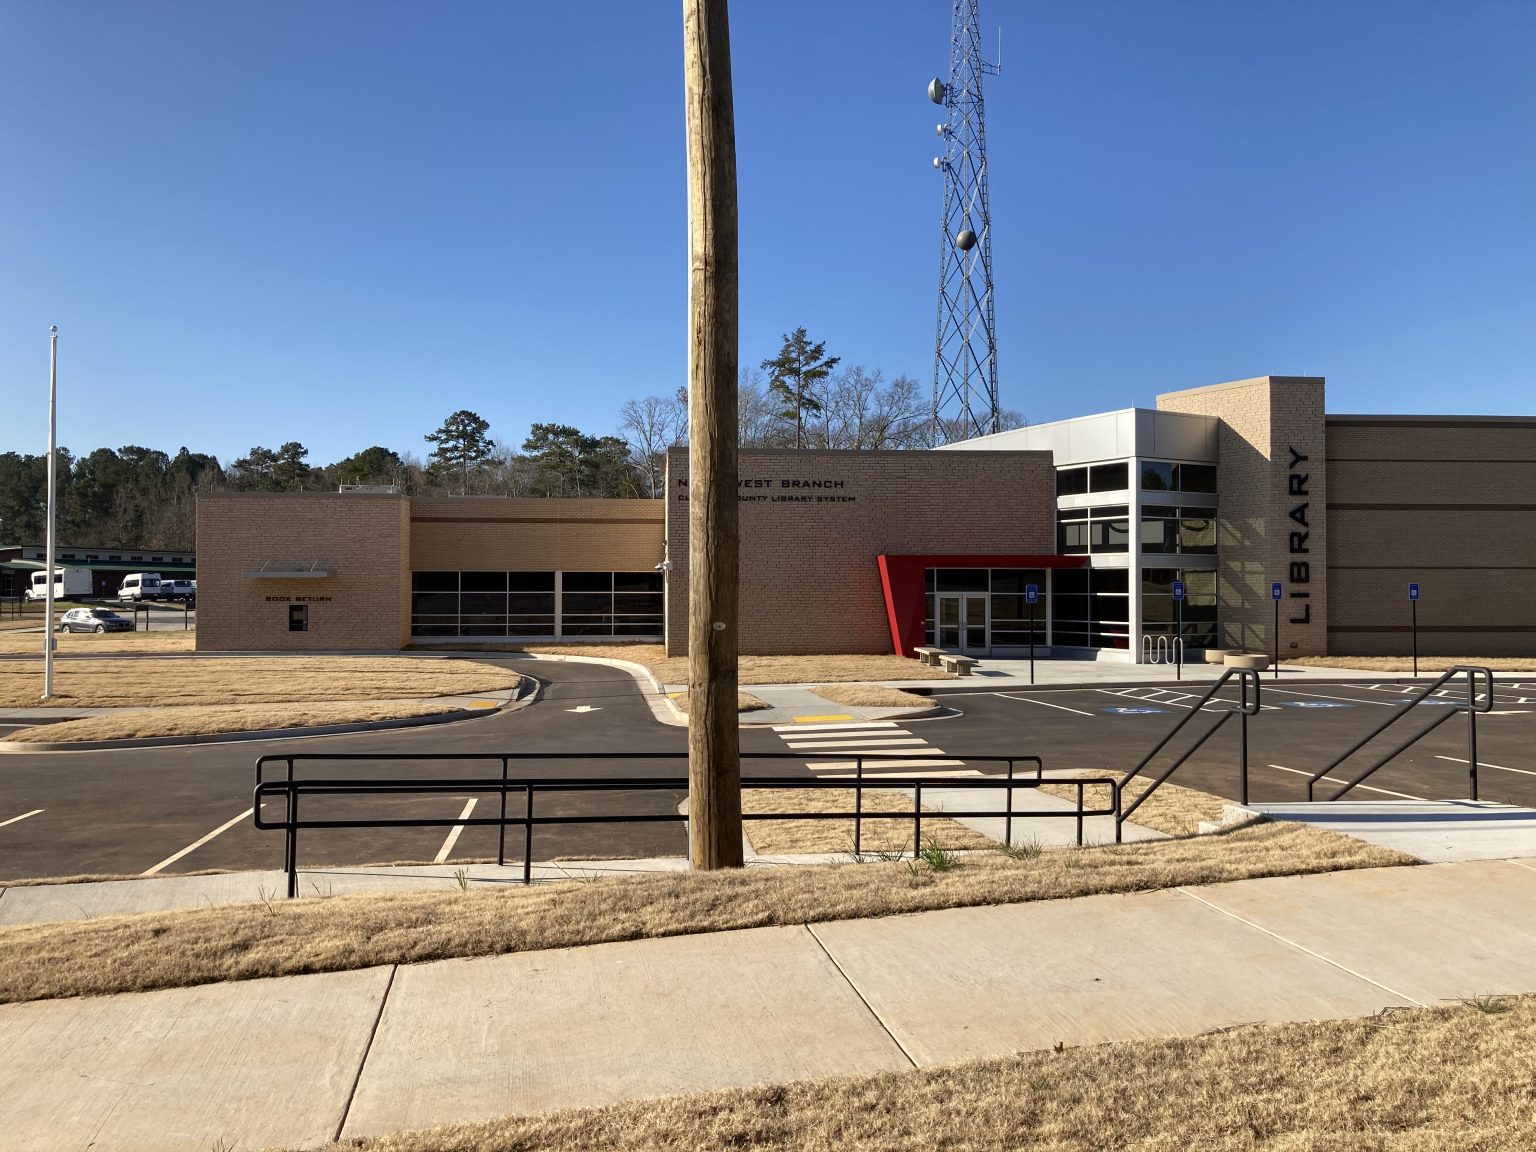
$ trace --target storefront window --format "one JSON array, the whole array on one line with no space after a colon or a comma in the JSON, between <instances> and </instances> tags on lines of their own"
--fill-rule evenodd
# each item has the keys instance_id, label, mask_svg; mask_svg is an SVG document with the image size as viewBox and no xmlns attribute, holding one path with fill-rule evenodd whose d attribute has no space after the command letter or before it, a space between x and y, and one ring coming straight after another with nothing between
<instances>
[{"instance_id":1,"label":"storefront window","mask_svg":"<svg viewBox=\"0 0 1536 1152\"><path fill-rule=\"evenodd\" d=\"M1088 469L1083 467L1057 469L1056 474L1056 490L1058 496L1085 494L1088 490Z\"/></svg>"},{"instance_id":2,"label":"storefront window","mask_svg":"<svg viewBox=\"0 0 1536 1152\"><path fill-rule=\"evenodd\" d=\"M416 572L412 578L412 636L556 638L567 636L654 637L663 632L664 596L662 573L656 572Z\"/></svg>"},{"instance_id":3,"label":"storefront window","mask_svg":"<svg viewBox=\"0 0 1536 1152\"><path fill-rule=\"evenodd\" d=\"M1109 464L1093 465L1089 471L1089 491L1094 492L1119 491L1127 489L1129 485L1129 465L1123 462Z\"/></svg>"},{"instance_id":4,"label":"storefront window","mask_svg":"<svg viewBox=\"0 0 1536 1152\"><path fill-rule=\"evenodd\" d=\"M1216 573L1208 570L1186 570L1171 568L1144 568L1142 572L1142 628L1144 635L1173 637L1177 618L1178 632L1187 648L1205 648L1215 645L1217 620ZM1176 605L1172 593L1174 580L1183 580L1186 585L1183 605Z\"/></svg>"},{"instance_id":5,"label":"storefront window","mask_svg":"<svg viewBox=\"0 0 1536 1152\"><path fill-rule=\"evenodd\" d=\"M1129 572L1121 567L1055 571L1051 606L1053 644L1060 646L1092 648L1129 648Z\"/></svg>"}]
</instances>

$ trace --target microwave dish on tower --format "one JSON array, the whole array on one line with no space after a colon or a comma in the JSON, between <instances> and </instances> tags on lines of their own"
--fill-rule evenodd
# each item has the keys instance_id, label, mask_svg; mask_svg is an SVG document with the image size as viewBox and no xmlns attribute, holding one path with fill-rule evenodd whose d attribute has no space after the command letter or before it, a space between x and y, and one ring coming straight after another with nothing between
<instances>
[{"instance_id":1,"label":"microwave dish on tower","mask_svg":"<svg viewBox=\"0 0 1536 1152\"><path fill-rule=\"evenodd\" d=\"M950 72L948 83L936 77L927 85L930 100L948 110L948 121L938 125L938 134L945 142L945 154L933 162L945 178L931 431L933 445L1000 431L983 89L983 76L999 74L1000 68L981 59L978 0L953 0Z\"/></svg>"}]
</instances>

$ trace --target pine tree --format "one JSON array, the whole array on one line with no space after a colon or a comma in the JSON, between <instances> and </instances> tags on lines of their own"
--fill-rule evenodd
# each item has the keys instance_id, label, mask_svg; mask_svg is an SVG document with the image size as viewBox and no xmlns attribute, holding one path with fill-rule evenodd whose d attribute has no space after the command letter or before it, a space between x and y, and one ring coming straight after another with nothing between
<instances>
[{"instance_id":1,"label":"pine tree","mask_svg":"<svg viewBox=\"0 0 1536 1152\"><path fill-rule=\"evenodd\" d=\"M425 436L426 441L437 445L430 454L430 470L440 475L457 469L460 477L460 495L467 495L470 471L488 460L492 450L492 442L488 435L489 423L469 410L459 410L449 416L438 430Z\"/></svg>"},{"instance_id":2,"label":"pine tree","mask_svg":"<svg viewBox=\"0 0 1536 1152\"><path fill-rule=\"evenodd\" d=\"M763 361L761 366L770 373L769 384L770 391L780 397L784 405L779 417L785 421L793 419L795 424L795 448L805 448L804 414L819 415L824 407L815 387L830 375L831 371L840 361L840 357L825 357L825 342L810 343L805 326L784 337L784 344L777 357Z\"/></svg>"}]
</instances>

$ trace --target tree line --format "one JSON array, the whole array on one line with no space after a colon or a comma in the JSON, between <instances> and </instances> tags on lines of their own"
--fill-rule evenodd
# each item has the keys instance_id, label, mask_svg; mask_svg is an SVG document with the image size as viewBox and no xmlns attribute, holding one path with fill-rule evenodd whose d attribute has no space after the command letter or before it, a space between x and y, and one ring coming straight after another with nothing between
<instances>
[{"instance_id":1,"label":"tree line","mask_svg":"<svg viewBox=\"0 0 1536 1152\"><path fill-rule=\"evenodd\" d=\"M342 484L389 485L408 495L653 498L661 496L666 450L688 443L688 406L685 388L671 395L628 400L619 408L619 435L592 435L570 425L536 422L518 447L492 436L489 422L470 410L457 410L423 440L431 449L424 457L375 445L329 464L315 465L301 441L290 441L273 448L258 445L225 467L214 456L182 449L175 455L133 445L76 456L59 449L58 540L67 546L193 548L196 498L200 492L334 490ZM843 365L801 327L784 337L779 353L742 372L739 387L739 439L742 447L864 450L929 448L955 437L955 429L931 426L928 390L906 374L887 380L879 369ZM0 543L41 543L46 527L46 457L0 452ZM1004 412L1003 427L1022 426L1021 416Z\"/></svg>"}]
</instances>

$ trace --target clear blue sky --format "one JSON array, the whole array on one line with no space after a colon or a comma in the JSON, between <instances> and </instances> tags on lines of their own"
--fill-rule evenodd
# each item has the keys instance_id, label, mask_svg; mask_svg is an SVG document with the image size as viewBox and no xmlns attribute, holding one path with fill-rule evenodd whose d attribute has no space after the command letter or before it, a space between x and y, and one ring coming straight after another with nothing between
<instances>
[{"instance_id":1,"label":"clear blue sky","mask_svg":"<svg viewBox=\"0 0 1536 1152\"><path fill-rule=\"evenodd\" d=\"M498 437L519 445L534 420L612 432L624 398L673 392L685 375L685 200L680 5L662 0L588 2L297 0L0 0L0 451L45 447L48 324L61 325L61 442L77 451L127 444L212 451L226 463L253 445L302 439L319 465L375 443L424 455L423 435L457 407L478 410ZM987 91L1002 400L1033 422L1151 402L1154 392L1264 373L1326 374L1332 411L1532 413L1536 341L1536 5L1526 0L982 0L986 35L1005 25L1004 73ZM950 5L942 0L737 0L732 16L741 199L741 361L756 364L800 324L845 361L931 381L941 186L927 79L947 70Z\"/></svg>"}]
</instances>

